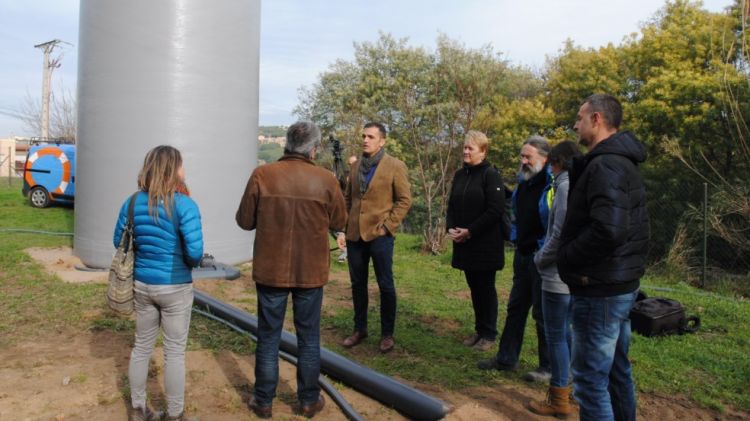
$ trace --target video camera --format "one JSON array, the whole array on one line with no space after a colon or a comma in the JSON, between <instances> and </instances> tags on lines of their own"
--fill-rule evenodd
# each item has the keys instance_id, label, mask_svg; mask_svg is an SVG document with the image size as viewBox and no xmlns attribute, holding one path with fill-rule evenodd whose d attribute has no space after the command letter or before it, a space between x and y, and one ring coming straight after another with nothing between
<instances>
[{"instance_id":1,"label":"video camera","mask_svg":"<svg viewBox=\"0 0 750 421\"><path fill-rule=\"evenodd\" d=\"M338 180L341 187L343 189L346 183L343 164L341 142L332 135L329 135L328 141L331 146L332 150L333 158L333 171L337 180Z\"/></svg>"}]
</instances>

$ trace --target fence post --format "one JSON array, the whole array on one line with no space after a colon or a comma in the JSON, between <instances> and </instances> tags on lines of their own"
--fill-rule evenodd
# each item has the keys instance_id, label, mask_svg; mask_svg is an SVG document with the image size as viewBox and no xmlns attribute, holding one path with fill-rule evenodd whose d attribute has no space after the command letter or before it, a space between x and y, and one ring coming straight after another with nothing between
<instances>
[{"instance_id":1,"label":"fence post","mask_svg":"<svg viewBox=\"0 0 750 421\"><path fill-rule=\"evenodd\" d=\"M13 150L12 151L13 146L9 146L8 149L8 186L12 188L12 181L11 179L12 175L12 171L15 165L15 160L11 159Z\"/></svg>"},{"instance_id":2,"label":"fence post","mask_svg":"<svg viewBox=\"0 0 750 421\"><path fill-rule=\"evenodd\" d=\"M707 274L707 243L708 231L707 233L708 225L708 212L707 214L708 206L707 204L708 200L708 184L703 182L703 230L702 253L702 265L701 284L701 288L704 288L705 286Z\"/></svg>"}]
</instances>

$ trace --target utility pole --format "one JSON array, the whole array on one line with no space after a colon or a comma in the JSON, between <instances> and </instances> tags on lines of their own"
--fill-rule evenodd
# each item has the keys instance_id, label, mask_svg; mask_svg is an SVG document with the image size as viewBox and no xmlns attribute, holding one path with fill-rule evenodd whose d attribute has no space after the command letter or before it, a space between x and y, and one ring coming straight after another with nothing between
<instances>
[{"instance_id":1,"label":"utility pole","mask_svg":"<svg viewBox=\"0 0 750 421\"><path fill-rule=\"evenodd\" d=\"M33 47L42 49L44 54L43 71L42 105L41 126L41 135L42 139L47 139L49 136L49 109L51 89L51 83L52 73L54 69L60 67L60 62L62 55L50 60L50 56L54 48L63 41L55 39L44 43L36 45Z\"/></svg>"}]
</instances>

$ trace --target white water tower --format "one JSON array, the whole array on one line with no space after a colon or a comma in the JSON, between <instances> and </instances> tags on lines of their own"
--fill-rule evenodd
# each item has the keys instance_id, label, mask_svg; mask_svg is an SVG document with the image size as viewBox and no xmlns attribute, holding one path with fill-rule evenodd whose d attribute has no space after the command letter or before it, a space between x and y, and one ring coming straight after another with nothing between
<instances>
[{"instance_id":1,"label":"white water tower","mask_svg":"<svg viewBox=\"0 0 750 421\"><path fill-rule=\"evenodd\" d=\"M260 0L187 1L183 0L82 0L80 8L78 83L78 116L74 252L89 267L108 267L113 253L112 237L115 221L122 202L137 189L136 178L147 150L161 144L168 144L181 149L189 187L202 212L205 247L217 260L232 264L250 260L252 253L252 237L235 225L235 213L246 182L257 161L260 12Z\"/></svg>"}]
</instances>

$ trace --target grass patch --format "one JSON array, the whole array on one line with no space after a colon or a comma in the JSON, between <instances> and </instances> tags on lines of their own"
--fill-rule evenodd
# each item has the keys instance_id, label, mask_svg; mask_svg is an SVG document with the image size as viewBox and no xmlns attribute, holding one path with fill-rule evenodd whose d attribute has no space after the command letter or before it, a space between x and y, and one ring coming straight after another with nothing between
<instances>
[{"instance_id":1,"label":"grass patch","mask_svg":"<svg viewBox=\"0 0 750 421\"><path fill-rule=\"evenodd\" d=\"M48 335L63 331L92 329L109 331L132 335L135 328L134 319L120 317L108 310L105 302L106 284L72 284L63 282L49 274L22 250L31 247L46 247L73 246L73 237L67 237L9 232L2 232L1 228L21 228L35 230L59 232L74 232L74 213L71 207L51 207L43 209L32 208L21 194L22 180L14 179L11 187L6 183L0 183L0 339L0 346L10 345L17 339ZM251 339L237 335L223 325L194 314L191 320L191 332L188 347L194 349L228 350L248 355L254 350Z\"/></svg>"},{"instance_id":2,"label":"grass patch","mask_svg":"<svg viewBox=\"0 0 750 421\"><path fill-rule=\"evenodd\" d=\"M419 253L419 236L399 235L394 254L394 274L399 298L396 333L398 347L397 356L384 356L357 349L351 351L334 344L329 346L387 374L455 390L518 380L523 373L536 367L536 337L533 321L529 316L521 358L521 368L517 373L484 372L475 368L476 361L490 356L497 350L484 354L462 346L460 340L473 332L473 314L467 287L462 273L450 267L450 253L435 257ZM642 282L644 290L651 296L665 296L679 300L691 314L700 315L702 328L697 334L656 338L648 338L633 334L630 355L633 363L634 375L639 392L666 395L681 394L703 406L720 410L727 404L750 411L750 359L746 358L750 345L750 301L738 296L707 292L659 276L647 276ZM500 298L498 330L504 326L505 307L512 282L512 253L506 255L506 268L498 274L497 287ZM342 338L351 331L353 313L351 309L340 309L322 323L339 332ZM379 314L376 302L371 304L368 317L371 337L377 338L379 331ZM335 271L342 271L346 267L332 264Z\"/></svg>"},{"instance_id":3,"label":"grass patch","mask_svg":"<svg viewBox=\"0 0 750 421\"><path fill-rule=\"evenodd\" d=\"M400 235L395 243L394 270L398 294L397 349L390 355L379 355L375 346L379 331L377 296L373 297L369 318L371 337L366 345L350 350L342 349L336 341L325 345L386 374L453 390L520 381L520 375L536 366L536 340L532 322L528 322L520 369L517 373L482 372L474 367L478 359L492 356L461 346L461 339L473 332L473 316L467 287L462 273L450 267L450 253L438 257L420 254L418 236ZM708 293L650 272L642 283L649 296L665 296L682 301L689 313L701 316L702 328L698 334L660 338L633 337L631 353L637 387L641 393L682 394L701 405L721 410L727 404L746 411L750 410L750 359L746 356L750 345L750 300L723 293ZM106 330L132 336L134 325L131 319L117 317L107 310L104 298L106 286L101 284L67 284L48 274L22 251L29 247L72 246L72 238L0 232L0 346L8 346L15 340L86 329ZM63 232L73 232L73 209L61 207L34 210L20 194L21 184L17 179L14 186L0 185L0 228L24 228ZM193 314L188 349L230 350L244 356L253 353L254 345L249 338L238 335L224 325ZM344 305L326 311L322 327L342 338L351 332L353 311ZM497 286L501 304L498 327L502 329L512 273L510 263L498 276ZM333 262L332 267L339 279L347 279L346 266ZM119 380L121 394L127 398L129 388L126 377ZM254 308L254 300L243 298L240 307Z\"/></svg>"},{"instance_id":4,"label":"grass patch","mask_svg":"<svg viewBox=\"0 0 750 421\"><path fill-rule=\"evenodd\" d=\"M242 355L251 355L255 349L255 343L246 335L240 335L223 324L205 317L199 314L193 313L191 321L188 349L207 349L215 351L227 350Z\"/></svg>"}]
</instances>

